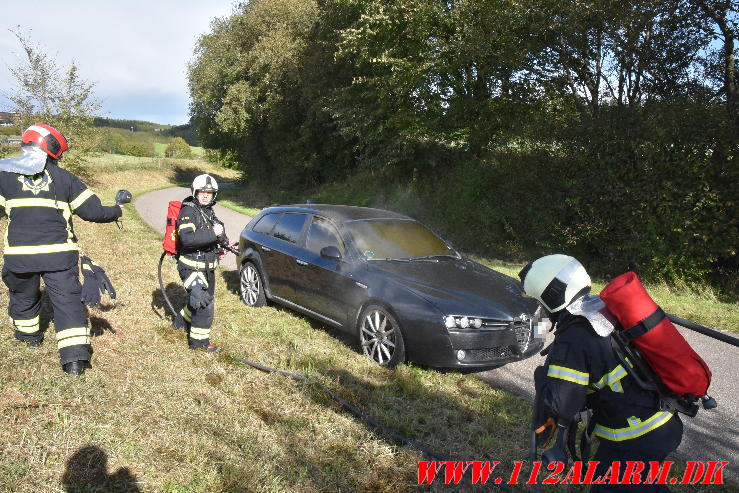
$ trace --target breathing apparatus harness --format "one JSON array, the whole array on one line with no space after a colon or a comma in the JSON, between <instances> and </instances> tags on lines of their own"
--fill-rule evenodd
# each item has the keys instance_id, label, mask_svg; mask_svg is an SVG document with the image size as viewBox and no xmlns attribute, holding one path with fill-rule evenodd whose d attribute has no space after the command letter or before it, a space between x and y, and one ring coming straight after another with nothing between
<instances>
[{"instance_id":1,"label":"breathing apparatus harness","mask_svg":"<svg viewBox=\"0 0 739 493\"><path fill-rule=\"evenodd\" d=\"M165 257L169 256L170 262L176 262L181 254L180 249L181 246L177 236L176 224L182 205L182 201L169 201L164 236L162 245L163 251L159 259L157 272L161 293L166 304L173 316L177 316L177 312L174 308L168 296L163 282L162 267ZM219 249L238 255L237 243L229 244L228 239L224 233L220 239L218 245ZM206 216L202 210L198 207L198 211L204 221L208 222L212 225L213 221Z\"/></svg>"},{"instance_id":2,"label":"breathing apparatus harness","mask_svg":"<svg viewBox=\"0 0 739 493\"><path fill-rule=\"evenodd\" d=\"M574 461L585 460L590 456L593 426L592 411L585 409L574 416L570 423L559 423L553 418L534 430L536 413L532 412L532 430L530 434L530 461L536 461L538 456L537 449L539 445L547 446L552 442L556 432L556 438L553 445L542 453L542 464L545 468L550 462L560 461L567 465L569 455ZM678 395L668 389L647 363L637 349L632 346L624 330L615 330L608 334L614 351L622 366L638 386L654 393L658 396L660 411L676 411L691 417L696 416L700 403L704 409L709 410L716 408L718 404L710 395L698 396ZM664 316L672 322L690 330L739 348L739 339L665 312ZM578 422L584 423L584 429L580 438L580 454L576 447ZM552 342L539 353L544 356L550 351ZM539 484L534 484L534 491L539 492ZM535 401L534 406L540 405Z\"/></svg>"}]
</instances>

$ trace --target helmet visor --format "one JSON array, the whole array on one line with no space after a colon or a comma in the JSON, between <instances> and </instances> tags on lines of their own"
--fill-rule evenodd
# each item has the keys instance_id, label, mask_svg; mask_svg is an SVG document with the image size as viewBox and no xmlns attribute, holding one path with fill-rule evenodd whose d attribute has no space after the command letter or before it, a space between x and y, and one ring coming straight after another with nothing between
<instances>
[{"instance_id":1,"label":"helmet visor","mask_svg":"<svg viewBox=\"0 0 739 493\"><path fill-rule=\"evenodd\" d=\"M20 156L0 160L0 171L4 171L26 175L34 175L42 171L45 167L48 156L45 150L37 145L27 145L22 147Z\"/></svg>"}]
</instances>

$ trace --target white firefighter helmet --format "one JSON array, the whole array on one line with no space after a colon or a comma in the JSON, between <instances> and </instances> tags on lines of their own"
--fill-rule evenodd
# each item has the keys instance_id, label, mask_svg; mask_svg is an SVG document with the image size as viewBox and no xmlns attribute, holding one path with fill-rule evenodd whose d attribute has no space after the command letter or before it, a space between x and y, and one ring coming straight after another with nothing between
<instances>
[{"instance_id":1,"label":"white firefighter helmet","mask_svg":"<svg viewBox=\"0 0 739 493\"><path fill-rule=\"evenodd\" d=\"M196 198L196 193L199 191L209 191L214 193L213 200L212 202L215 202L218 190L218 185L216 180L211 175L207 174L201 174L196 177L193 181L191 187L191 192L194 198Z\"/></svg>"},{"instance_id":2,"label":"white firefighter helmet","mask_svg":"<svg viewBox=\"0 0 739 493\"><path fill-rule=\"evenodd\" d=\"M536 299L551 313L555 313L563 309L582 296L588 293L591 285L591 280L584 267L573 257L561 254L555 254L542 257L528 264L519 274L525 294Z\"/></svg>"}]
</instances>

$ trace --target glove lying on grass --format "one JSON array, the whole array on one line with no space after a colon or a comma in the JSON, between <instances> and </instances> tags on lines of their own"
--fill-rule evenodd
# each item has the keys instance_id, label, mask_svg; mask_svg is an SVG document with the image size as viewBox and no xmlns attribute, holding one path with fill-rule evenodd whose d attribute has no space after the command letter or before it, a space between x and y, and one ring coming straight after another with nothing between
<instances>
[{"instance_id":1,"label":"glove lying on grass","mask_svg":"<svg viewBox=\"0 0 739 493\"><path fill-rule=\"evenodd\" d=\"M112 299L116 299L116 292L110 280L104 270L96 264L87 256L82 256L81 259L83 279L81 300L87 305L92 307L98 305L101 301L101 294L108 293Z\"/></svg>"}]
</instances>

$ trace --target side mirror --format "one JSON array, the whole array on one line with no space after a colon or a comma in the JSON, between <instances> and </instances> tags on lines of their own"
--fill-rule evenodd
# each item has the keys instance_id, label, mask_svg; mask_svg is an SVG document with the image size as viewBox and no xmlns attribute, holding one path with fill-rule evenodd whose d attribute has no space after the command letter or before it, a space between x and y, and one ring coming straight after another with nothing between
<instances>
[{"instance_id":1,"label":"side mirror","mask_svg":"<svg viewBox=\"0 0 739 493\"><path fill-rule=\"evenodd\" d=\"M327 246L321 249L320 253L320 257L335 260L341 260L341 254L339 250L336 246L332 245L331 246Z\"/></svg>"}]
</instances>

